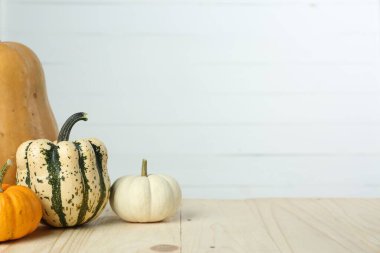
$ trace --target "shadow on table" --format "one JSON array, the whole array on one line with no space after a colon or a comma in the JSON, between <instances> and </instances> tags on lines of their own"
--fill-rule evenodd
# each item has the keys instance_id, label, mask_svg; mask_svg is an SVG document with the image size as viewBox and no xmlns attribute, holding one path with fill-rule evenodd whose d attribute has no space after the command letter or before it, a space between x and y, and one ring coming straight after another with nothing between
<instances>
[{"instance_id":1,"label":"shadow on table","mask_svg":"<svg viewBox=\"0 0 380 253\"><path fill-rule=\"evenodd\" d=\"M64 231L60 229L53 229L45 225L43 225L41 224L35 231L25 237L14 240L3 242L5 244L14 244L27 243L34 240L38 239L40 240L44 238L53 237L59 237ZM1 245L1 241L0 243Z\"/></svg>"},{"instance_id":2,"label":"shadow on table","mask_svg":"<svg viewBox=\"0 0 380 253\"><path fill-rule=\"evenodd\" d=\"M43 239L52 238L58 238L66 231L79 230L91 230L95 228L99 229L104 226L106 227L110 226L138 226L146 224L150 224L154 226L164 223L168 224L169 223L174 223L179 222L180 216L178 215L171 217L160 222L144 223L137 223L127 222L123 220L113 213L106 213L106 214L93 221L79 226L62 228L55 228L44 224L40 224L38 228L32 233L22 238L14 240L1 243L0 244L26 244L37 239L39 240Z\"/></svg>"}]
</instances>

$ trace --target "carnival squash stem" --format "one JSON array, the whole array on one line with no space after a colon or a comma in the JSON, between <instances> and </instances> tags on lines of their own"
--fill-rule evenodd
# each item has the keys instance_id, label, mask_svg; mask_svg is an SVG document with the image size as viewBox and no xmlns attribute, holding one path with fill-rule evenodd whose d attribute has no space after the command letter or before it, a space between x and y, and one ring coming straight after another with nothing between
<instances>
[{"instance_id":1,"label":"carnival squash stem","mask_svg":"<svg viewBox=\"0 0 380 253\"><path fill-rule=\"evenodd\" d=\"M63 125L59 133L58 137L57 142L66 141L68 141L70 136L71 130L75 123L81 120L87 121L88 120L87 113L81 112L77 113L76 113L69 117Z\"/></svg>"}]
</instances>

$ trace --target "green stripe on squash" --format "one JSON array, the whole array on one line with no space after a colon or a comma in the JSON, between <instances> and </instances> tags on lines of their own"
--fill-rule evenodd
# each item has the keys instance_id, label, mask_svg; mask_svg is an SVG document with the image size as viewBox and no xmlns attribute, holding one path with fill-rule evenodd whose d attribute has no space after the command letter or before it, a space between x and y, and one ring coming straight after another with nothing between
<instances>
[{"instance_id":1,"label":"green stripe on squash","mask_svg":"<svg viewBox=\"0 0 380 253\"><path fill-rule=\"evenodd\" d=\"M31 187L30 176L29 164L27 158L27 153L31 144L32 144L32 142L28 142L30 143L26 146L25 154L26 164L26 168L27 172L25 181L29 188Z\"/></svg>"},{"instance_id":2,"label":"green stripe on squash","mask_svg":"<svg viewBox=\"0 0 380 253\"><path fill-rule=\"evenodd\" d=\"M65 215L63 211L63 208L61 194L61 177L60 179L61 164L59 160L59 156L57 146L53 144L49 143L47 144L52 148L48 149L44 149L44 154L43 154L46 158L47 169L49 174L48 182L52 188L52 196L51 200L52 208L56 213L62 226L67 226Z\"/></svg>"},{"instance_id":3,"label":"green stripe on squash","mask_svg":"<svg viewBox=\"0 0 380 253\"><path fill-rule=\"evenodd\" d=\"M77 220L76 225L80 225L83 221L87 212L89 207L88 206L89 193L90 187L88 182L89 182L88 178L86 177L86 173L85 160L88 158L84 156L83 157L82 148L79 142L74 142L74 144L78 150L79 162L80 171L83 185L83 194L82 205L81 205Z\"/></svg>"},{"instance_id":4,"label":"green stripe on squash","mask_svg":"<svg viewBox=\"0 0 380 253\"><path fill-rule=\"evenodd\" d=\"M104 178L103 175L103 167L102 163L103 159L103 155L101 152L101 151L100 147L94 144L90 141L91 145L93 148L95 152L96 161L97 169L99 175L100 183L100 195L99 200L94 213L91 217L90 220L97 216L98 213L101 209L105 200L105 198L107 195Z\"/></svg>"}]
</instances>

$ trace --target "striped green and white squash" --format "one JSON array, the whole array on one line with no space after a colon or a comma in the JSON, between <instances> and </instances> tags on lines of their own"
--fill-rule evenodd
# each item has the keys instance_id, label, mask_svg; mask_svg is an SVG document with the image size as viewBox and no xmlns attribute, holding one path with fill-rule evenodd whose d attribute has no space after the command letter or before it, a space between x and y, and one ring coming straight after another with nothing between
<instances>
[{"instance_id":1,"label":"striped green and white squash","mask_svg":"<svg viewBox=\"0 0 380 253\"><path fill-rule=\"evenodd\" d=\"M37 194L41 200L43 208L43 220L48 224L55 227L69 227L83 224L99 216L106 205L110 194L110 181L107 170L107 152L106 148L102 142L94 138L77 140L73 142L68 140L71 129L76 122L80 120L87 120L87 115L84 113L78 113L71 116L64 124L58 136L58 140L54 142L44 139L32 140L22 143L19 147L16 154L17 168L17 184L27 186Z\"/></svg>"}]
</instances>

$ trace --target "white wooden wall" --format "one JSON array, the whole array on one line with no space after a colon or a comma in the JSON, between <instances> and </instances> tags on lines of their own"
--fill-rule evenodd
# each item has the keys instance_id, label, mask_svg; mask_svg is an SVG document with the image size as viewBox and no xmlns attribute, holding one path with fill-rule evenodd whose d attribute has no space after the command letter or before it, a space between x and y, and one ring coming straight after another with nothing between
<instances>
[{"instance_id":1,"label":"white wooden wall","mask_svg":"<svg viewBox=\"0 0 380 253\"><path fill-rule=\"evenodd\" d=\"M72 138L96 136L106 143L110 152L109 171L113 180L122 175L139 173L141 158L148 158L151 173L162 172L176 177L183 187L185 197L208 198L243 198L273 196L380 196L380 127L379 2L374 0L168 0L2 0L0 21L1 39L22 42L31 47L39 56L44 65L51 104L60 125L72 112L87 111L91 120L77 124Z\"/></svg>"}]
</instances>

